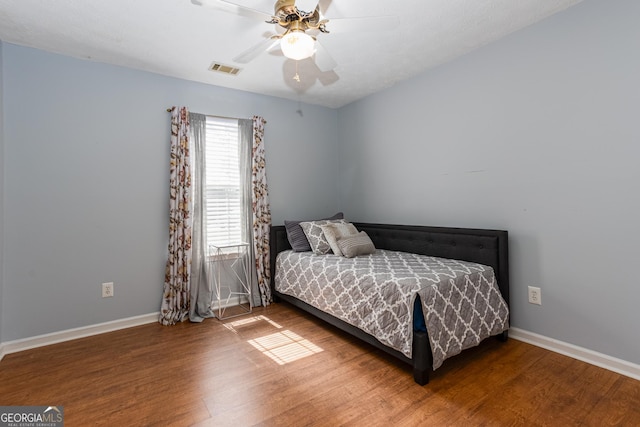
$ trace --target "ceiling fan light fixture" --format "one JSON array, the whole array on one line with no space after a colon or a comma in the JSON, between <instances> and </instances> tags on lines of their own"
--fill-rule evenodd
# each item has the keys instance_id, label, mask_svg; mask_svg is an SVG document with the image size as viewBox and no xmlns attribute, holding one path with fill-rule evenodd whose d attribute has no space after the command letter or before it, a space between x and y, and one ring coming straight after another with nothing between
<instances>
[{"instance_id":1,"label":"ceiling fan light fixture","mask_svg":"<svg viewBox=\"0 0 640 427\"><path fill-rule=\"evenodd\" d=\"M296 60L302 60L311 57L315 52L315 41L313 38L302 31L298 30L296 31L292 31L283 36L280 42L282 51L285 57Z\"/></svg>"}]
</instances>

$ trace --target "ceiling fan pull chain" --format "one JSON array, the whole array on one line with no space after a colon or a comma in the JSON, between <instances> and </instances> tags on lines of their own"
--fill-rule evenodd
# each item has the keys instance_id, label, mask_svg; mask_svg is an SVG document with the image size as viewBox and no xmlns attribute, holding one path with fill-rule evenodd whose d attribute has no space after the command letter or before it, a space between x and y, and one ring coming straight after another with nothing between
<instances>
[{"instance_id":1,"label":"ceiling fan pull chain","mask_svg":"<svg viewBox=\"0 0 640 427\"><path fill-rule=\"evenodd\" d=\"M293 80L294 80L299 83L300 83L301 80L299 75L298 72L298 62L296 59L295 64L295 75L293 76Z\"/></svg>"}]
</instances>

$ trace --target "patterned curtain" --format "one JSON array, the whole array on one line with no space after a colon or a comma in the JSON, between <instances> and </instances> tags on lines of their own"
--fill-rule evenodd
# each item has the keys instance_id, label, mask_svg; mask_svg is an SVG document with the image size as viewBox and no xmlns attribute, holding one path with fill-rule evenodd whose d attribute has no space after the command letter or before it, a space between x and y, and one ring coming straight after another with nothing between
<instances>
[{"instance_id":1,"label":"patterned curtain","mask_svg":"<svg viewBox=\"0 0 640 427\"><path fill-rule=\"evenodd\" d=\"M269 236L271 224L271 219L266 172L264 137L264 127L266 122L262 117L254 116L253 121L252 175L253 198L252 202L254 246L258 285L263 306L269 305L272 300L270 285L270 263Z\"/></svg>"},{"instance_id":2,"label":"patterned curtain","mask_svg":"<svg viewBox=\"0 0 640 427\"><path fill-rule=\"evenodd\" d=\"M170 166L170 209L168 259L166 264L164 290L159 320L164 325L171 325L185 320L189 313L190 303L190 283L192 250L191 246L192 228L191 201L191 171L188 134L190 130L189 113L186 107L173 107L171 115L171 143Z\"/></svg>"}]
</instances>

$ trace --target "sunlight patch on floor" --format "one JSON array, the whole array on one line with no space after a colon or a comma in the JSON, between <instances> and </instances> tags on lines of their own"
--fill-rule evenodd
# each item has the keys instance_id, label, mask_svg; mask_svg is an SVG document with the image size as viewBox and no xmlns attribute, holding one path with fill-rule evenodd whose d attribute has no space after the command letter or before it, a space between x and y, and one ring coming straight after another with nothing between
<instances>
[{"instance_id":1,"label":"sunlight patch on floor","mask_svg":"<svg viewBox=\"0 0 640 427\"><path fill-rule=\"evenodd\" d=\"M265 316L262 315L258 316L254 316L237 320L230 322L224 324L225 327L231 331L237 333L239 328L253 324L257 322L264 321L275 327L275 328L282 329L282 326L268 318Z\"/></svg>"},{"instance_id":2,"label":"sunlight patch on floor","mask_svg":"<svg viewBox=\"0 0 640 427\"><path fill-rule=\"evenodd\" d=\"M247 341L251 345L273 360L280 365L286 364L323 351L323 349L300 336L288 330L280 332Z\"/></svg>"}]
</instances>

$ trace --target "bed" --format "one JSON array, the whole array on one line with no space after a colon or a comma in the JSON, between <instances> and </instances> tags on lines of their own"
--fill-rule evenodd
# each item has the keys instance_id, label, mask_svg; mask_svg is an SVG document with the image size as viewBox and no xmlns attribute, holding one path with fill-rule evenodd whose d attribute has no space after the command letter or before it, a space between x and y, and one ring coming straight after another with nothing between
<instances>
[{"instance_id":1,"label":"bed","mask_svg":"<svg viewBox=\"0 0 640 427\"><path fill-rule=\"evenodd\" d=\"M501 300L504 307L500 316L508 320L494 326L477 339L482 340L491 335L506 341L508 332L509 277L508 254L508 231L493 230L359 223L353 223L358 230L366 233L376 247L376 254L389 263L400 262L406 264L406 260L394 261L395 252L423 255L428 257L417 257L420 263L430 262L440 265L448 260L456 260L453 268L475 272L468 277L476 277L475 271L484 270L478 273L479 280L488 280L488 272L494 275L493 287ZM285 226L273 226L271 230L270 251L272 293L275 301L285 301L362 340L412 366L414 379L420 386L428 383L431 372L447 358L469 347L458 348L451 354L442 355L435 338L429 336L428 330L432 330L433 316L423 316L419 307L426 305L429 297L424 293L408 297L412 302L409 315L411 319L406 343L396 343L383 332L359 325L347 316L335 314L335 310L322 309L313 301L298 296L287 288L285 278L276 271L278 262L324 262L324 255L303 254L292 252ZM288 283L294 287L298 281L294 276ZM361 263L368 260L357 256ZM278 288L284 283L285 292ZM327 260L340 256L326 256Z\"/></svg>"}]
</instances>

